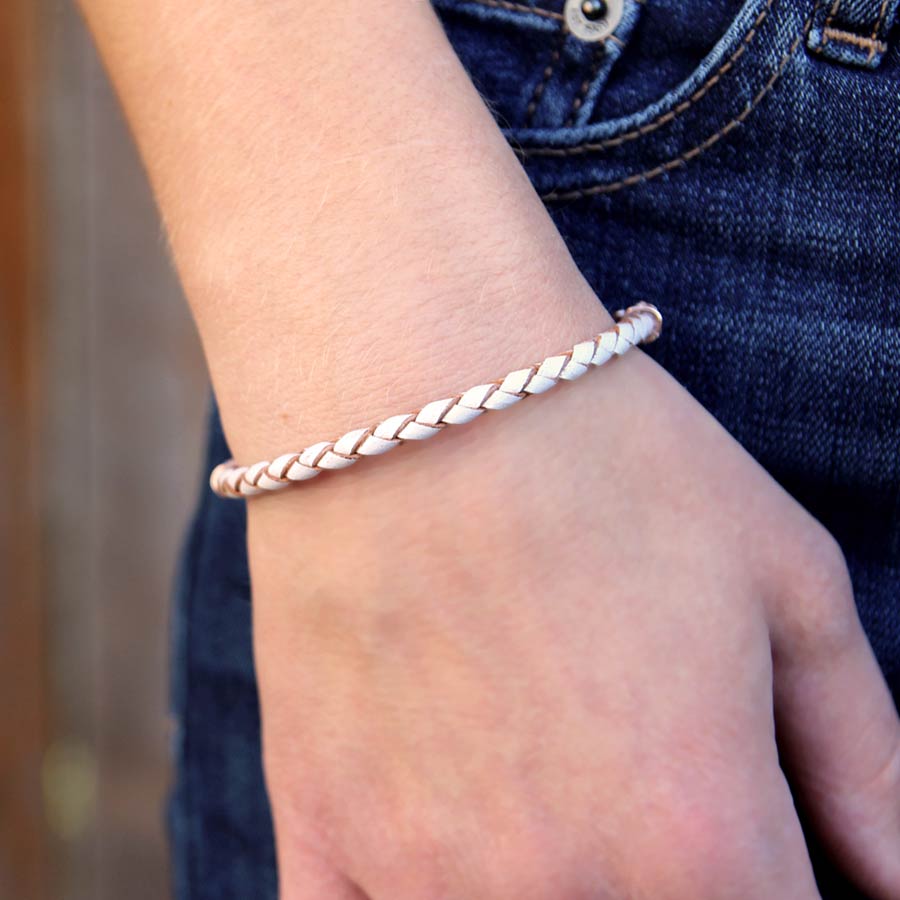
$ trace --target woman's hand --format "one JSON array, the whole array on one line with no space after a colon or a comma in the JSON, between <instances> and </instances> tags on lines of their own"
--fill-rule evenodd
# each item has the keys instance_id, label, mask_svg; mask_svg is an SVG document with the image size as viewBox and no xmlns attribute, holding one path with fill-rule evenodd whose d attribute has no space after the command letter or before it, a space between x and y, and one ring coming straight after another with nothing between
<instances>
[{"instance_id":1,"label":"woman's hand","mask_svg":"<svg viewBox=\"0 0 900 900\"><path fill-rule=\"evenodd\" d=\"M283 900L585 900L589 898L812 898L818 896L789 787L779 767L775 728L803 804L845 869L876 898L900 898L900 732L893 706L859 624L842 556L830 536L782 491L692 399L643 354L635 353L577 382L429 442L249 505L250 547L266 768L277 834Z\"/></svg>"},{"instance_id":2,"label":"woman's hand","mask_svg":"<svg viewBox=\"0 0 900 900\"><path fill-rule=\"evenodd\" d=\"M636 352L605 370L470 426L249 506L250 549L267 774L274 809L283 900L586 900L590 898L808 898L816 895L792 800L777 762L774 721L801 797L845 868L877 897L900 898L900 769L897 716L856 619L845 568L832 542L675 383ZM231 448L242 462L304 446L542 358L601 330L609 322L423 0L182 3L177 0L81 0L124 103L156 190L176 263L199 326Z\"/></svg>"}]
</instances>

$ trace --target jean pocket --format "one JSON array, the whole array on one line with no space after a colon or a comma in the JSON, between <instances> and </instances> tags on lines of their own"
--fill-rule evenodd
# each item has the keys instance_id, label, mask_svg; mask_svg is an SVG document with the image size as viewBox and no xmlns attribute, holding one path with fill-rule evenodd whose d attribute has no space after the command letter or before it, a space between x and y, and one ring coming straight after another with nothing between
<instances>
[{"instance_id":1,"label":"jean pocket","mask_svg":"<svg viewBox=\"0 0 900 900\"><path fill-rule=\"evenodd\" d=\"M633 20L605 42L604 63L597 65L597 50L571 33L566 24L565 0L544 0L545 5L505 3L500 0L435 0L453 44L539 190L550 202L613 192L682 169L751 119L755 109L773 93L792 67L805 65L804 42L817 6L815 0L747 0L718 6L718 31L706 53L687 67L666 69L677 81L668 83L656 73L661 69L644 60L643 78L637 57L646 49L641 37L653 16L662 17L667 10L701 16L703 4L677 0L659 3L652 11L648 4L625 0L625 10L634 9ZM675 28L657 40L656 52L682 58L686 31ZM561 116L559 106L546 103L547 93L571 91L573 84L578 84L574 115ZM619 89L617 104L604 104L604 92L611 93L621 72L631 67L634 90Z\"/></svg>"}]
</instances>

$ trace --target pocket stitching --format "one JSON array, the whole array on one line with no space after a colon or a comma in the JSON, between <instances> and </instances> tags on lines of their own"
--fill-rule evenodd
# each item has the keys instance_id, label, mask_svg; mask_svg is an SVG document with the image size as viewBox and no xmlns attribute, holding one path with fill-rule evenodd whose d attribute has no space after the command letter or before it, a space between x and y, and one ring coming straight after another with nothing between
<instances>
[{"instance_id":1,"label":"pocket stitching","mask_svg":"<svg viewBox=\"0 0 900 900\"><path fill-rule=\"evenodd\" d=\"M876 23L870 36L870 40L874 42L878 34L881 30L884 24L888 6L888 0L883 0L879 15L878 21ZM870 50L870 60L872 55L874 50Z\"/></svg>"},{"instance_id":2,"label":"pocket stitching","mask_svg":"<svg viewBox=\"0 0 900 900\"><path fill-rule=\"evenodd\" d=\"M597 195L613 193L619 190L652 180L675 169L683 167L709 149L743 122L754 110L775 85L799 47L812 24L815 15L821 3L819 0L800 32L780 60L778 65L766 83L743 110L718 131L690 149L667 161L640 173L636 173L616 181L596 184L573 190L555 190L542 195L544 202L557 202L582 199Z\"/></svg>"},{"instance_id":3,"label":"pocket stitching","mask_svg":"<svg viewBox=\"0 0 900 900\"><path fill-rule=\"evenodd\" d=\"M485 6L505 9L512 12L527 13L545 17L560 21L564 20L562 14L553 11L515 2L511 0L466 0L466 2L471 2L480 4Z\"/></svg>"},{"instance_id":4,"label":"pocket stitching","mask_svg":"<svg viewBox=\"0 0 900 900\"><path fill-rule=\"evenodd\" d=\"M875 52L885 52L888 48L884 42L871 38L858 35L854 33L831 28L823 28L823 47L826 40L829 42L846 43L869 51L869 61L873 57ZM813 49L818 55L823 52L819 46Z\"/></svg>"},{"instance_id":5,"label":"pocket stitching","mask_svg":"<svg viewBox=\"0 0 900 900\"><path fill-rule=\"evenodd\" d=\"M767 0L766 5L761 11L736 50L732 54L691 96L655 119L626 133L595 142L586 142L565 147L535 146L517 148L517 154L524 157L531 156L554 156L561 157L577 155L611 148L646 135L675 120L705 96L731 69L752 42L772 8L776 0Z\"/></svg>"},{"instance_id":6,"label":"pocket stitching","mask_svg":"<svg viewBox=\"0 0 900 900\"><path fill-rule=\"evenodd\" d=\"M535 87L530 100L526 108L525 124L530 126L538 104L560 58L563 45L565 41L566 32L561 30L555 42L548 64L545 68L540 81Z\"/></svg>"},{"instance_id":7,"label":"pocket stitching","mask_svg":"<svg viewBox=\"0 0 900 900\"><path fill-rule=\"evenodd\" d=\"M602 45L603 42L599 42L592 52L592 61L590 69L583 81L578 92L573 100L568 117L564 123L564 127L570 127L574 124L575 118L584 102L603 62L604 52Z\"/></svg>"},{"instance_id":8,"label":"pocket stitching","mask_svg":"<svg viewBox=\"0 0 900 900\"><path fill-rule=\"evenodd\" d=\"M834 0L827 16L824 27L825 30L832 30L833 22L841 2L841 0ZM823 34L823 47L827 42L828 38Z\"/></svg>"},{"instance_id":9,"label":"pocket stitching","mask_svg":"<svg viewBox=\"0 0 900 900\"><path fill-rule=\"evenodd\" d=\"M878 15L871 32L868 36L850 29L834 27L841 0L834 0L825 18L819 40L809 48L818 55L824 55L826 47L831 43L844 44L867 52L865 64L870 65L877 54L884 54L887 50L884 31L890 0L882 0Z\"/></svg>"}]
</instances>

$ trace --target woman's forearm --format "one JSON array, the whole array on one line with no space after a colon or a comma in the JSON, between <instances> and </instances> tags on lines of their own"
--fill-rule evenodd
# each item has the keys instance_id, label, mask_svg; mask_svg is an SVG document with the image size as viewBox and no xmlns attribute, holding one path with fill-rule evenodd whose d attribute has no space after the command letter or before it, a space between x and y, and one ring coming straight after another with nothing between
<instances>
[{"instance_id":1,"label":"woman's forearm","mask_svg":"<svg viewBox=\"0 0 900 900\"><path fill-rule=\"evenodd\" d=\"M539 359L599 330L608 319L571 261L552 223L451 49L429 4L408 0L255 4L223 2L195 8L170 0L81 0L126 108L157 194L179 272L198 323L234 454L248 460L303 446Z\"/></svg>"}]
</instances>

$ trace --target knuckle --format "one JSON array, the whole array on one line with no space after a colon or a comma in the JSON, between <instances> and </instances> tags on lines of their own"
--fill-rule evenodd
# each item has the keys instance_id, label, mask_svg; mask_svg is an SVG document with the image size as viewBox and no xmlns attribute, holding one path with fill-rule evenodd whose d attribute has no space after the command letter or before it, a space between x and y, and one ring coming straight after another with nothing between
<instances>
[{"instance_id":1,"label":"knuckle","mask_svg":"<svg viewBox=\"0 0 900 900\"><path fill-rule=\"evenodd\" d=\"M869 795L877 800L885 797L897 797L900 793L900 735L897 735L893 746L883 761L864 780L858 791ZM892 835L895 839L900 840L900 810L896 810L889 825Z\"/></svg>"},{"instance_id":2,"label":"knuckle","mask_svg":"<svg viewBox=\"0 0 900 900\"><path fill-rule=\"evenodd\" d=\"M801 544L801 564L804 570L803 584L808 593L812 593L829 598L833 602L852 603L852 590L848 568L842 549L837 541L824 527L817 525Z\"/></svg>"},{"instance_id":3,"label":"knuckle","mask_svg":"<svg viewBox=\"0 0 900 900\"><path fill-rule=\"evenodd\" d=\"M834 537L822 526L814 522L814 526L796 540L791 553L791 564L780 588L777 612L779 629L786 638L792 652L816 656L839 653L851 643L858 628L858 617L848 568L842 549Z\"/></svg>"}]
</instances>

